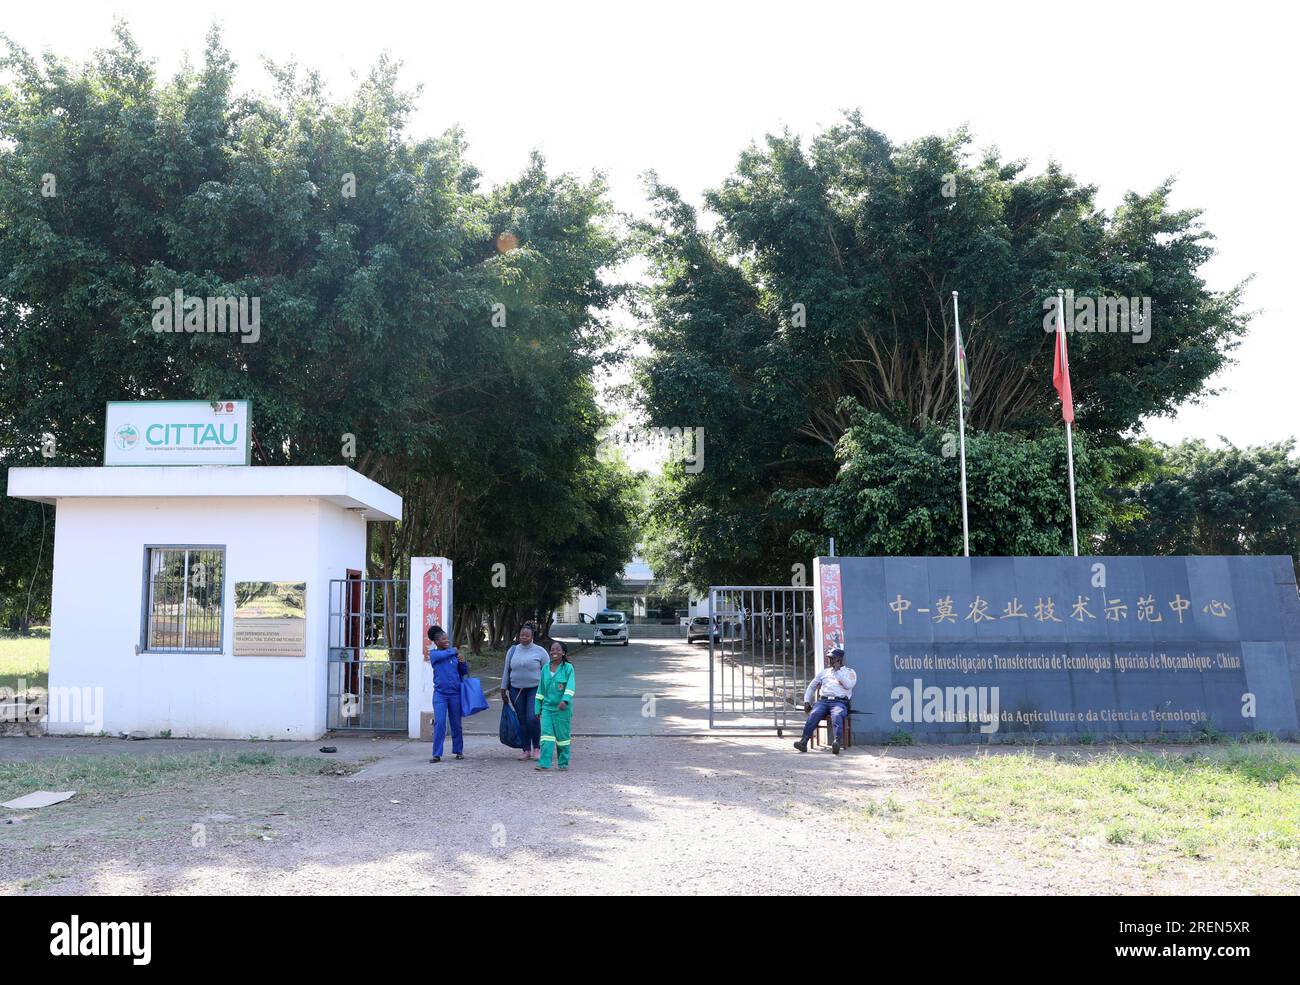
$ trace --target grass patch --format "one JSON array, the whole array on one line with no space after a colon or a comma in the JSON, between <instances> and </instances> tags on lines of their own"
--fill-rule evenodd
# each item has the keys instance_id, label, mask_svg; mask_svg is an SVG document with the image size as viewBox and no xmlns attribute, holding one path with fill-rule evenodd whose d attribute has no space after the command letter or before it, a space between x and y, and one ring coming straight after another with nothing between
<instances>
[{"instance_id":1,"label":"grass patch","mask_svg":"<svg viewBox=\"0 0 1300 985\"><path fill-rule=\"evenodd\" d=\"M54 870L29 879L20 880L18 884L20 889L25 892L38 892L50 888L71 877L72 873L65 870Z\"/></svg>"},{"instance_id":2,"label":"grass patch","mask_svg":"<svg viewBox=\"0 0 1300 985\"><path fill-rule=\"evenodd\" d=\"M70 757L23 762L0 762L0 802L38 790L78 790L76 801L113 797L159 787L220 780L241 776L289 776L332 775L356 772L354 765L320 757L280 756L261 751L229 752L212 751L177 755L149 756L119 755Z\"/></svg>"},{"instance_id":3,"label":"grass patch","mask_svg":"<svg viewBox=\"0 0 1300 985\"><path fill-rule=\"evenodd\" d=\"M942 759L923 772L928 787L920 808L978 824L1015 824L1063 839L1092 839L1108 845L1156 846L1186 857L1220 857L1266 864L1300 864L1300 753L1282 746L1230 744L1180 755L1145 752L1014 754Z\"/></svg>"},{"instance_id":4,"label":"grass patch","mask_svg":"<svg viewBox=\"0 0 1300 985\"><path fill-rule=\"evenodd\" d=\"M48 626L32 629L32 635L24 637L8 631L0 631L0 686L17 688L20 680L25 682L24 687L48 688L49 656L50 643Z\"/></svg>"},{"instance_id":5,"label":"grass patch","mask_svg":"<svg viewBox=\"0 0 1300 985\"><path fill-rule=\"evenodd\" d=\"M877 819L895 818L901 815L904 810L902 806L894 796L890 795L881 800L868 800L863 810L867 817Z\"/></svg>"}]
</instances>

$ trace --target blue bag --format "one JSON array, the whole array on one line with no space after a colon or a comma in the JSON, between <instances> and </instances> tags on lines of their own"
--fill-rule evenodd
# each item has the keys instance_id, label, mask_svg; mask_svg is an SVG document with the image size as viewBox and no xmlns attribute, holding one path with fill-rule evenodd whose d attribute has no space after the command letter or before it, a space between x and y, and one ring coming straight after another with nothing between
<instances>
[{"instance_id":1,"label":"blue bag","mask_svg":"<svg viewBox=\"0 0 1300 985\"><path fill-rule=\"evenodd\" d=\"M521 730L517 715L514 709L509 703L504 703L502 711L499 729L499 738L501 743L511 748L522 749Z\"/></svg>"},{"instance_id":2,"label":"blue bag","mask_svg":"<svg viewBox=\"0 0 1300 985\"><path fill-rule=\"evenodd\" d=\"M479 678L467 677L461 680L461 699L462 715L469 716L488 709L488 702L485 696Z\"/></svg>"}]
</instances>

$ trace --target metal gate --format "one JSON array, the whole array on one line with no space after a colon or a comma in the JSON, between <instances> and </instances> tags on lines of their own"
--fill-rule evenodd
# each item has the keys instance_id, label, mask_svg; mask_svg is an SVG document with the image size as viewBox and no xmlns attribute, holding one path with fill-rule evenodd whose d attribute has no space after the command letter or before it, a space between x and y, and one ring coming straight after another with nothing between
<instances>
[{"instance_id":1,"label":"metal gate","mask_svg":"<svg viewBox=\"0 0 1300 985\"><path fill-rule=\"evenodd\" d=\"M775 728L781 735L792 717L801 726L803 692L816 671L813 589L785 586L715 586L710 588L710 728Z\"/></svg>"},{"instance_id":2,"label":"metal gate","mask_svg":"<svg viewBox=\"0 0 1300 985\"><path fill-rule=\"evenodd\" d=\"M408 580L349 578L330 581L327 705L327 727L331 730L406 732L408 728Z\"/></svg>"}]
</instances>

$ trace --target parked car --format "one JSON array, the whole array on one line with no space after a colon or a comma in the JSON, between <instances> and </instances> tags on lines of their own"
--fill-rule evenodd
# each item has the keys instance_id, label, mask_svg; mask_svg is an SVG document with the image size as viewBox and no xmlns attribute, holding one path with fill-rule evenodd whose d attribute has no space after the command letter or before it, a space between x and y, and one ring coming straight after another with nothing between
<instances>
[{"instance_id":1,"label":"parked car","mask_svg":"<svg viewBox=\"0 0 1300 985\"><path fill-rule=\"evenodd\" d=\"M687 637L688 643L693 643L698 639L707 641L711 637L715 642L720 641L721 637L718 626L707 616L696 616L691 619L688 626Z\"/></svg>"},{"instance_id":2,"label":"parked car","mask_svg":"<svg viewBox=\"0 0 1300 985\"><path fill-rule=\"evenodd\" d=\"M619 643L624 646L629 645L629 628L627 615L621 611L605 609L599 612L595 618L595 637L593 642L597 644L614 643Z\"/></svg>"}]
</instances>

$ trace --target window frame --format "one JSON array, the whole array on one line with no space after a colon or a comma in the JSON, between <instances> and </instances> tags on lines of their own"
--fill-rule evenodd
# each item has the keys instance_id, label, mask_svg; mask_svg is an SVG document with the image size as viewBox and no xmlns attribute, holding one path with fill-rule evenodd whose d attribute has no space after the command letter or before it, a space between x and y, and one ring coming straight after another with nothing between
<instances>
[{"instance_id":1,"label":"window frame","mask_svg":"<svg viewBox=\"0 0 1300 985\"><path fill-rule=\"evenodd\" d=\"M186 654L201 655L221 655L225 654L226 582L227 544L173 543L144 544L142 564L143 568L139 653L162 655ZM176 648L151 649L149 645L149 633L154 585L151 575L151 559L154 551L221 551L221 577L218 595L220 612L216 648L194 648L187 646ZM188 644L188 609L186 605L182 632ZM188 600L189 582L188 574L184 580L185 588L184 600ZM188 573L188 562L184 567Z\"/></svg>"}]
</instances>

